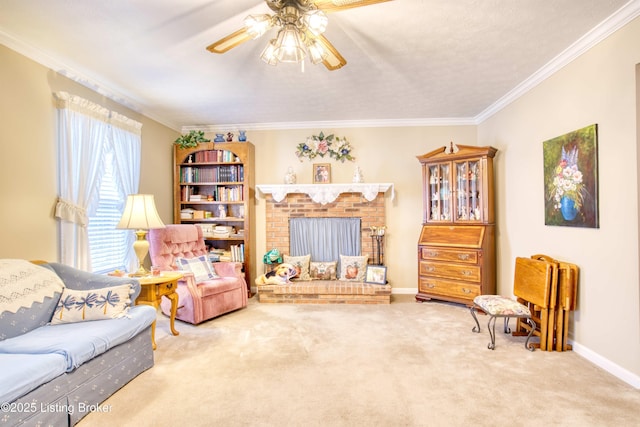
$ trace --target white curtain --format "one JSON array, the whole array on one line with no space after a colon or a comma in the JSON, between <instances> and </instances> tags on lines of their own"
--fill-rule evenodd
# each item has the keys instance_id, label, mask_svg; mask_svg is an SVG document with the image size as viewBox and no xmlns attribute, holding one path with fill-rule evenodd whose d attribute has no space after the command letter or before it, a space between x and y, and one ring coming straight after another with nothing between
<instances>
[{"instance_id":1,"label":"white curtain","mask_svg":"<svg viewBox=\"0 0 640 427\"><path fill-rule=\"evenodd\" d=\"M99 188L104 171L103 167L107 150L112 149L117 156L116 171L118 186L126 201L126 195L136 193L138 188L139 178L141 124L127 118L89 101L65 92L54 93L58 110L58 157L59 195L54 215L59 221L60 263L91 272L91 263L87 227L90 216L94 214L99 200Z\"/></svg>"},{"instance_id":2,"label":"white curtain","mask_svg":"<svg viewBox=\"0 0 640 427\"><path fill-rule=\"evenodd\" d=\"M109 110L83 99L64 92L55 93L58 111L58 162L59 196L54 214L59 220L60 261L65 264L89 271L91 266L87 231L88 219L91 214L92 204L97 198L102 172L101 166L105 155L108 128Z\"/></svg>"},{"instance_id":3,"label":"white curtain","mask_svg":"<svg viewBox=\"0 0 640 427\"><path fill-rule=\"evenodd\" d=\"M115 162L115 167L114 174L116 177L116 184L122 201L121 212L124 208L128 194L137 194L140 177L141 147L141 124L117 113L113 112L111 119L111 139ZM130 272L137 269L138 260L133 250L133 243L136 238L134 232L128 232L126 246L128 251L126 258Z\"/></svg>"}]
</instances>

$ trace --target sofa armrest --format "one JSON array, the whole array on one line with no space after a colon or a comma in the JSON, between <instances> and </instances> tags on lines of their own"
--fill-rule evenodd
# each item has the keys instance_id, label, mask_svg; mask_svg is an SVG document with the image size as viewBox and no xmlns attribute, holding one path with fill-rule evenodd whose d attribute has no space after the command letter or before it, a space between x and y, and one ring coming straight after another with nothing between
<instances>
[{"instance_id":1,"label":"sofa armrest","mask_svg":"<svg viewBox=\"0 0 640 427\"><path fill-rule=\"evenodd\" d=\"M133 302L138 297L141 289L139 281L133 277L120 277L97 274L81 270L59 263L48 263L41 266L52 269L62 280L65 286L70 289L79 290L98 289L102 288L127 284L133 284L134 293L130 296Z\"/></svg>"}]
</instances>

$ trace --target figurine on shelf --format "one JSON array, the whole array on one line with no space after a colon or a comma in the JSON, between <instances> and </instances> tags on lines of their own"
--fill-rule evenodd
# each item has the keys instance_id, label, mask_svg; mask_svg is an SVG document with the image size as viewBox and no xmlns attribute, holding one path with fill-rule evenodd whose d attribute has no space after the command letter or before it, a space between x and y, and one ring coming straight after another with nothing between
<instances>
[{"instance_id":1,"label":"figurine on shelf","mask_svg":"<svg viewBox=\"0 0 640 427\"><path fill-rule=\"evenodd\" d=\"M285 184L295 184L297 180L296 174L294 172L292 168L293 167L289 167L286 174L285 175L284 180Z\"/></svg>"},{"instance_id":2,"label":"figurine on shelf","mask_svg":"<svg viewBox=\"0 0 640 427\"><path fill-rule=\"evenodd\" d=\"M434 206L431 210L431 219L433 220L437 220L439 219L438 212L438 208Z\"/></svg>"},{"instance_id":3,"label":"figurine on shelf","mask_svg":"<svg viewBox=\"0 0 640 427\"><path fill-rule=\"evenodd\" d=\"M461 206L460 208L459 215L459 219L463 219L466 220L467 218L467 210L466 206Z\"/></svg>"},{"instance_id":4,"label":"figurine on shelf","mask_svg":"<svg viewBox=\"0 0 640 427\"><path fill-rule=\"evenodd\" d=\"M221 218L226 218L227 214L225 206L222 206L222 205L218 207L218 217Z\"/></svg>"},{"instance_id":5,"label":"figurine on shelf","mask_svg":"<svg viewBox=\"0 0 640 427\"><path fill-rule=\"evenodd\" d=\"M220 133L216 133L215 135L214 142L223 142L225 141L224 136L224 134Z\"/></svg>"},{"instance_id":6,"label":"figurine on shelf","mask_svg":"<svg viewBox=\"0 0 640 427\"><path fill-rule=\"evenodd\" d=\"M247 139L246 135L246 131L244 130L240 130L239 132L238 141L243 142L245 142Z\"/></svg>"},{"instance_id":7,"label":"figurine on shelf","mask_svg":"<svg viewBox=\"0 0 640 427\"><path fill-rule=\"evenodd\" d=\"M232 142L233 140L233 138L234 134L230 132L227 133L227 137L226 141L228 142Z\"/></svg>"}]
</instances>

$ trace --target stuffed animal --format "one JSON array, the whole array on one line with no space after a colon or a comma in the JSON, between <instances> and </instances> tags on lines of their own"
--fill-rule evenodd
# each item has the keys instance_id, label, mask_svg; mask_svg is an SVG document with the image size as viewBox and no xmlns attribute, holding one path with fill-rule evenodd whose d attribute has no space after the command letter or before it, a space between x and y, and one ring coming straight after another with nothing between
<instances>
[{"instance_id":1,"label":"stuffed animal","mask_svg":"<svg viewBox=\"0 0 640 427\"><path fill-rule=\"evenodd\" d=\"M273 284L279 285L289 283L291 278L297 276L297 271L293 265L286 263L282 263L273 270L256 278L255 282L258 286L262 285Z\"/></svg>"}]
</instances>

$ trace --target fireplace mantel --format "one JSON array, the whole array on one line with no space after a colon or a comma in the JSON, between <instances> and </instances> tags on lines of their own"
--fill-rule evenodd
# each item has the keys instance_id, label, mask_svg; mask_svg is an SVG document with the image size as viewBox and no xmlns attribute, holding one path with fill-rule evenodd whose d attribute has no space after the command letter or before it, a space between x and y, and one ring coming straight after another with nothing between
<instances>
[{"instance_id":1,"label":"fireplace mantel","mask_svg":"<svg viewBox=\"0 0 640 427\"><path fill-rule=\"evenodd\" d=\"M255 185L263 195L270 194L276 202L280 202L285 199L288 194L298 193L299 194L307 194L315 203L319 203L323 205L330 203L336 200L341 193L361 193L364 198L369 201L373 201L378 195L378 193L385 193L391 189L391 199L394 199L394 188L392 183L347 183L341 184L337 183L335 184L269 184Z\"/></svg>"}]
</instances>

